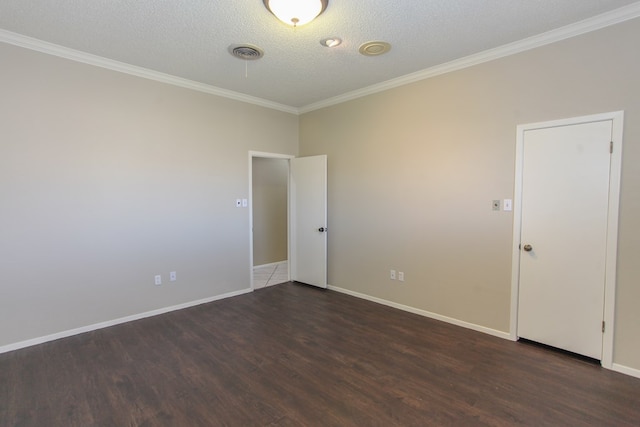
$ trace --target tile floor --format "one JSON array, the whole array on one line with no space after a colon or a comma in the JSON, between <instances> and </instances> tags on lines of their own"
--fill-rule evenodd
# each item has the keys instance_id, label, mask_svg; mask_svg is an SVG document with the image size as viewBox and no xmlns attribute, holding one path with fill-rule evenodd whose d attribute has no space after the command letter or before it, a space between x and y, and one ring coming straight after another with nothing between
<instances>
[{"instance_id":1,"label":"tile floor","mask_svg":"<svg viewBox=\"0 0 640 427\"><path fill-rule=\"evenodd\" d=\"M255 266L253 269L254 289L258 289L282 283L288 281L288 260L276 263L259 266Z\"/></svg>"}]
</instances>

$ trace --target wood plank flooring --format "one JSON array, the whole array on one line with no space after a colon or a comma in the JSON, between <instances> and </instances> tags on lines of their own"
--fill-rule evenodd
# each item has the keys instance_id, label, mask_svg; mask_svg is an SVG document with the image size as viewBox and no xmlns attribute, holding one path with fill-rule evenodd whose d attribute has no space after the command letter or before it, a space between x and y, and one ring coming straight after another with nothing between
<instances>
[{"instance_id":1,"label":"wood plank flooring","mask_svg":"<svg viewBox=\"0 0 640 427\"><path fill-rule=\"evenodd\" d=\"M52 342L0 355L0 426L379 426L640 426L640 380L606 370L591 362L530 344L515 343L337 293L288 282L248 294Z\"/></svg>"}]
</instances>

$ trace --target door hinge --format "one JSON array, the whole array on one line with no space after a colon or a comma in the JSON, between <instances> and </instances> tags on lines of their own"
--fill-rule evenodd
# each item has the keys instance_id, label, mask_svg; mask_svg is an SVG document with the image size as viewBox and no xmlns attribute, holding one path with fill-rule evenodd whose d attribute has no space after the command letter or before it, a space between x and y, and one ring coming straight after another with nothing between
<instances>
[{"instance_id":1,"label":"door hinge","mask_svg":"<svg viewBox=\"0 0 640 427\"><path fill-rule=\"evenodd\" d=\"M602 333L606 332L605 331L605 321L602 321Z\"/></svg>"},{"instance_id":2,"label":"door hinge","mask_svg":"<svg viewBox=\"0 0 640 427\"><path fill-rule=\"evenodd\" d=\"M610 153L613 153L613 141L610 141Z\"/></svg>"}]
</instances>

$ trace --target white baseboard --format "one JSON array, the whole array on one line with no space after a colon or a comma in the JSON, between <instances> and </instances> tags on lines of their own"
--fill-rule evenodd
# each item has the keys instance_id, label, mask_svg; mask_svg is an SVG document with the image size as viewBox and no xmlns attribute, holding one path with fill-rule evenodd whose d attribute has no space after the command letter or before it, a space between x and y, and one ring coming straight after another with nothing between
<instances>
[{"instance_id":1,"label":"white baseboard","mask_svg":"<svg viewBox=\"0 0 640 427\"><path fill-rule=\"evenodd\" d=\"M249 293L253 290L249 288L194 301L115 319L40 337L6 345L0 347L0 354L87 332L162 314L236 296ZM509 333L500 331L419 309L346 289L329 285L328 289L409 312L494 336L505 339L512 340ZM620 364L613 363L611 370L640 379L640 369L631 368Z\"/></svg>"},{"instance_id":2,"label":"white baseboard","mask_svg":"<svg viewBox=\"0 0 640 427\"><path fill-rule=\"evenodd\" d=\"M253 269L275 266L282 263L288 262L288 260L282 260L284 261L280 261L266 264L253 266Z\"/></svg>"},{"instance_id":3,"label":"white baseboard","mask_svg":"<svg viewBox=\"0 0 640 427\"><path fill-rule=\"evenodd\" d=\"M614 363L613 362L611 370L621 373L638 378L640 378L640 369L636 369L632 368L622 365Z\"/></svg>"},{"instance_id":4,"label":"white baseboard","mask_svg":"<svg viewBox=\"0 0 640 427\"><path fill-rule=\"evenodd\" d=\"M253 291L249 288L238 291L235 291L207 298L145 312L107 321L89 325L48 335L6 345L0 347L0 354L43 343L75 335L112 326L166 313L199 305L248 293Z\"/></svg>"},{"instance_id":5,"label":"white baseboard","mask_svg":"<svg viewBox=\"0 0 640 427\"><path fill-rule=\"evenodd\" d=\"M507 332L500 331L482 326L441 315L401 304L379 298L330 285L328 289L388 306L416 314L462 327L512 341L511 335Z\"/></svg>"}]
</instances>

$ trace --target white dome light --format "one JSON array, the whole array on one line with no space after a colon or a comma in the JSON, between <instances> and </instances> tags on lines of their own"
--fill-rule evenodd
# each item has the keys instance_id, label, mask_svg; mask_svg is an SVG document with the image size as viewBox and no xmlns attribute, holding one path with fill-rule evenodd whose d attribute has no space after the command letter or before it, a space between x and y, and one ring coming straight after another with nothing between
<instances>
[{"instance_id":1,"label":"white dome light","mask_svg":"<svg viewBox=\"0 0 640 427\"><path fill-rule=\"evenodd\" d=\"M328 0L263 0L264 3L268 10L275 15L278 19L287 24L296 27L310 22L323 12L327 8Z\"/></svg>"}]
</instances>

